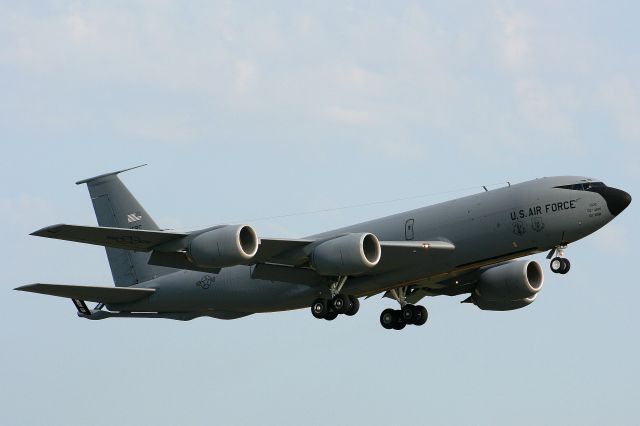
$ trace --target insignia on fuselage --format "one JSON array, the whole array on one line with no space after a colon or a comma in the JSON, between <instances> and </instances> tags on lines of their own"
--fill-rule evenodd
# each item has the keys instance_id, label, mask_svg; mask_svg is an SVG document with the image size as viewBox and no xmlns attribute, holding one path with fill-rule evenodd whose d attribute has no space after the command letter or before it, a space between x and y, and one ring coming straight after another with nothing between
<instances>
[{"instance_id":1,"label":"insignia on fuselage","mask_svg":"<svg viewBox=\"0 0 640 426\"><path fill-rule=\"evenodd\" d=\"M539 232L543 231L545 226L544 223L540 217L533 217L531 220L532 226L531 226L534 231Z\"/></svg>"},{"instance_id":2,"label":"insignia on fuselage","mask_svg":"<svg viewBox=\"0 0 640 426\"><path fill-rule=\"evenodd\" d=\"M520 236L525 234L526 230L524 223L521 221L517 221L513 222L513 233Z\"/></svg>"}]
</instances>

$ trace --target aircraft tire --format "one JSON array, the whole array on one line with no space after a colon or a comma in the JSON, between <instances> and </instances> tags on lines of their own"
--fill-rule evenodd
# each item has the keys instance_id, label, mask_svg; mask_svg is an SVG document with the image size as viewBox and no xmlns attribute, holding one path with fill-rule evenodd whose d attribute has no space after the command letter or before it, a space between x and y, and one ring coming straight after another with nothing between
<instances>
[{"instance_id":1,"label":"aircraft tire","mask_svg":"<svg viewBox=\"0 0 640 426\"><path fill-rule=\"evenodd\" d=\"M332 299L331 306L336 313L341 314L348 312L351 308L351 304L348 296L344 294L338 294Z\"/></svg>"},{"instance_id":2,"label":"aircraft tire","mask_svg":"<svg viewBox=\"0 0 640 426\"><path fill-rule=\"evenodd\" d=\"M551 271L554 273L561 273L564 264L563 259L564 258L556 257L551 260L550 265Z\"/></svg>"},{"instance_id":3,"label":"aircraft tire","mask_svg":"<svg viewBox=\"0 0 640 426\"><path fill-rule=\"evenodd\" d=\"M561 274L565 274L569 272L571 265L569 260L565 258L563 258L562 261L562 267L560 271L558 272Z\"/></svg>"},{"instance_id":4,"label":"aircraft tire","mask_svg":"<svg viewBox=\"0 0 640 426\"><path fill-rule=\"evenodd\" d=\"M394 311L394 315L395 319L394 321L393 328L395 330L400 330L404 329L407 324L403 319L402 315L402 311Z\"/></svg>"},{"instance_id":5,"label":"aircraft tire","mask_svg":"<svg viewBox=\"0 0 640 426\"><path fill-rule=\"evenodd\" d=\"M325 314L324 319L328 321L332 321L337 318L338 314L338 313L332 310L330 310Z\"/></svg>"},{"instance_id":6,"label":"aircraft tire","mask_svg":"<svg viewBox=\"0 0 640 426\"><path fill-rule=\"evenodd\" d=\"M348 296L351 304L351 308L345 313L346 315L351 316L355 315L359 310L360 305L359 301L356 297L352 296Z\"/></svg>"},{"instance_id":7,"label":"aircraft tire","mask_svg":"<svg viewBox=\"0 0 640 426\"><path fill-rule=\"evenodd\" d=\"M416 306L416 307L418 315L418 319L413 323L418 326L424 325L427 321L428 317L428 313L427 309L423 306L421 305Z\"/></svg>"},{"instance_id":8,"label":"aircraft tire","mask_svg":"<svg viewBox=\"0 0 640 426\"><path fill-rule=\"evenodd\" d=\"M380 322L383 328L388 329L392 329L394 325L396 319L395 312L393 309L386 309L381 313L380 318Z\"/></svg>"},{"instance_id":9,"label":"aircraft tire","mask_svg":"<svg viewBox=\"0 0 640 426\"><path fill-rule=\"evenodd\" d=\"M314 317L318 319L323 319L328 312L328 304L326 299L320 298L314 301L311 307L311 312Z\"/></svg>"},{"instance_id":10,"label":"aircraft tire","mask_svg":"<svg viewBox=\"0 0 640 426\"><path fill-rule=\"evenodd\" d=\"M415 306L411 304L406 304L408 305L403 306L400 312L401 317L402 321L406 324L414 324L416 319L417 319L418 314L417 310Z\"/></svg>"}]
</instances>

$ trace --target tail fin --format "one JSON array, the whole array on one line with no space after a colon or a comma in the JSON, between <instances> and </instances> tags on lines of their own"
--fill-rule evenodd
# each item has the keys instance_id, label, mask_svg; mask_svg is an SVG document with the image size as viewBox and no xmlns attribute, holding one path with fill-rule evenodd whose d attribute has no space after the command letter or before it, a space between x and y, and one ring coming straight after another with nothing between
<instances>
[{"instance_id":1,"label":"tail fin","mask_svg":"<svg viewBox=\"0 0 640 426\"><path fill-rule=\"evenodd\" d=\"M135 167L105 174L76 182L77 185L87 183L89 192L99 226L135 229L159 230L158 226L117 176L120 173L143 166ZM105 247L115 286L124 287L150 280L158 276L167 274L175 271L174 269L148 265L149 253L136 252L120 249Z\"/></svg>"}]
</instances>

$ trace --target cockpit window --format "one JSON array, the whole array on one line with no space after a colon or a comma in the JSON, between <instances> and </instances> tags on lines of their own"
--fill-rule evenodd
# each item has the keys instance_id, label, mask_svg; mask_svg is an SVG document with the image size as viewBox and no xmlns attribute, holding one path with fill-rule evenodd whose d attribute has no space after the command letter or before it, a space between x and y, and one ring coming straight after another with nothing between
<instances>
[{"instance_id":1,"label":"cockpit window","mask_svg":"<svg viewBox=\"0 0 640 426\"><path fill-rule=\"evenodd\" d=\"M600 182L591 182L589 183L585 183L584 186L584 190L589 190L593 188L602 188L607 186L604 183Z\"/></svg>"},{"instance_id":2,"label":"cockpit window","mask_svg":"<svg viewBox=\"0 0 640 426\"><path fill-rule=\"evenodd\" d=\"M582 191L587 191L591 190L595 188L603 188L607 186L602 182L583 182L585 183L580 183L568 185L564 185L555 187L556 188L573 190Z\"/></svg>"}]
</instances>

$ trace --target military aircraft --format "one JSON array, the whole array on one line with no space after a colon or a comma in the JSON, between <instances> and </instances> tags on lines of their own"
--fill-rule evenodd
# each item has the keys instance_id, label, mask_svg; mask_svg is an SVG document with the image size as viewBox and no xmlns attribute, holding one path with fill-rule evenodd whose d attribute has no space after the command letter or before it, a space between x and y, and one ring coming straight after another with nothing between
<instances>
[{"instance_id":1,"label":"military aircraft","mask_svg":"<svg viewBox=\"0 0 640 426\"><path fill-rule=\"evenodd\" d=\"M32 235L104 246L116 287L36 283L22 286L18 290L70 298L76 307L78 316L94 320L115 317L136 317L187 320L205 316L223 319L234 319L252 314L309 308L314 317L331 321L341 314L352 316L358 312L360 298L381 294L396 301L400 308L383 310L379 321L385 329L401 329L408 325L423 325L428 319L427 309L417 303L426 296L470 294L464 301L484 310L504 311L522 308L533 303L543 285L543 269L537 261L516 259L547 250L552 273L567 274L571 264L565 256L567 246L601 228L624 210L631 203L631 196L596 179L570 176L547 177L484 192L299 239L260 238L252 227L244 224L221 225L189 232L161 230L119 178L119 174L131 168L81 180L76 184L87 184L99 226L55 225L35 231ZM92 310L86 306L89 301L98 303Z\"/></svg>"}]
</instances>

